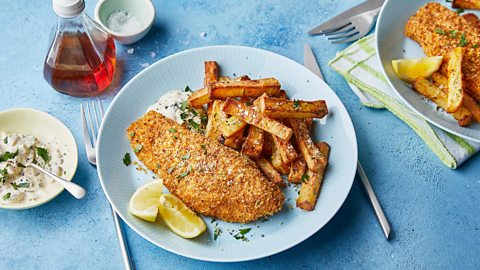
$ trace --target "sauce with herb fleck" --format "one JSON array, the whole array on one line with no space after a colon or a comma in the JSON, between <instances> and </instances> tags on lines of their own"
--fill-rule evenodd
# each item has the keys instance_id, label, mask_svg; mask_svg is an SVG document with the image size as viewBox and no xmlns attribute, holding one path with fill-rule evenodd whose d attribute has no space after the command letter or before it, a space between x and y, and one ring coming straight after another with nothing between
<instances>
[{"instance_id":1,"label":"sauce with herb fleck","mask_svg":"<svg viewBox=\"0 0 480 270\"><path fill-rule=\"evenodd\" d=\"M56 186L62 187L58 183L34 169L25 165L30 163L34 163L57 175L61 176L64 172L62 166L64 161L64 157L55 141L38 138L20 134L12 134L0 133L0 205L16 205L29 202L39 201L52 195L51 193L59 189Z\"/></svg>"},{"instance_id":2,"label":"sauce with herb fleck","mask_svg":"<svg viewBox=\"0 0 480 270\"><path fill-rule=\"evenodd\" d=\"M188 106L188 99L192 92L188 91L173 90L168 92L164 95L154 104L148 108L147 112L152 110L157 112L175 121L180 124L186 124L189 129L199 132L203 130L206 124L207 120L204 110L200 109L196 109Z\"/></svg>"}]
</instances>

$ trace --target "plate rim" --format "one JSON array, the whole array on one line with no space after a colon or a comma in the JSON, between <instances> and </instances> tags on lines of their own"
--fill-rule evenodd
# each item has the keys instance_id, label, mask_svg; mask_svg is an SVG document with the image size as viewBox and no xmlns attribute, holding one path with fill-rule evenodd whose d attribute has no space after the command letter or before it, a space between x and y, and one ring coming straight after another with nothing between
<instances>
[{"instance_id":1,"label":"plate rim","mask_svg":"<svg viewBox=\"0 0 480 270\"><path fill-rule=\"evenodd\" d=\"M40 114L49 118L56 122L66 130L68 135L74 143L72 157L74 157L74 169L70 177L64 177L65 180L72 181L75 175L78 168L78 147L72 132L64 123L57 118L50 114L46 112L39 110L31 108L26 108L20 107L22 108L12 108L2 111L0 111L0 115L8 113L22 112L26 112L31 113ZM45 200L32 205L26 206L17 206L19 207L11 206L4 206L0 205L0 209L13 210L23 210L35 208L45 204L53 200L65 190L63 186L49 198Z\"/></svg>"},{"instance_id":2,"label":"plate rim","mask_svg":"<svg viewBox=\"0 0 480 270\"><path fill-rule=\"evenodd\" d=\"M125 84L112 101L107 110L104 119L107 119L112 109L120 97L132 83L145 73L166 61L183 55L205 50L226 49L237 49L254 51L274 57L279 57L290 64L298 66L318 79L320 83L327 87L330 92L339 100L339 109L343 110L348 119L346 129L352 132L351 137L353 139L352 144L354 152L352 159L355 160L355 164L348 179L351 179L348 185L348 189L345 197L335 210L331 216L327 217L326 222L316 230L292 243L273 250L255 255L239 258L206 257L189 254L173 249L152 239L134 226L130 224L128 220L124 218L124 214L119 211L116 205L112 203L112 199L106 190L102 175L101 158L98 159L97 172L102 188L103 192L107 198L110 204L123 221L134 231L146 240L155 245L174 254L193 259L212 262L239 262L255 260L263 258L277 254L287 250L305 241L323 228L338 212L345 202L352 188L356 172L358 156L358 146L355 129L349 113L344 104L338 96L329 85L310 70L304 66L289 58L279 54L263 49L245 46L233 45L216 45L212 46L206 46L189 49L172 54L157 61L141 71L133 77ZM98 146L101 144L103 136L102 136L106 121L102 121L98 138ZM96 147L97 151L97 157L100 157L99 152L100 147Z\"/></svg>"},{"instance_id":3,"label":"plate rim","mask_svg":"<svg viewBox=\"0 0 480 270\"><path fill-rule=\"evenodd\" d=\"M382 7L377 20L377 25L375 29L375 41L376 57L380 64L381 70L387 81L389 85L400 99L412 110L426 121L440 129L448 132L464 139L479 143L480 143L480 138L473 138L459 131L455 131L450 128L443 125L434 120L422 113L413 106L400 92L393 84L388 75L382 61L382 57L380 53L380 43L379 39L380 27L384 15L385 7L393 0L386 0Z\"/></svg>"}]
</instances>

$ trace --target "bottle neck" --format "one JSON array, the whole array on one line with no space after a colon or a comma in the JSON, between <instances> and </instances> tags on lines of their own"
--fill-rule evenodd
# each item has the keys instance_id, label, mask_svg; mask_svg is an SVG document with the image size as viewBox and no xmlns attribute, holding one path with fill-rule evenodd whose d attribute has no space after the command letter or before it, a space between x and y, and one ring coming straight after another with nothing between
<instances>
[{"instance_id":1,"label":"bottle neck","mask_svg":"<svg viewBox=\"0 0 480 270\"><path fill-rule=\"evenodd\" d=\"M57 23L57 29L60 31L75 31L79 29L84 27L85 14L83 10L81 13L74 17L65 18L65 17L58 16Z\"/></svg>"}]
</instances>

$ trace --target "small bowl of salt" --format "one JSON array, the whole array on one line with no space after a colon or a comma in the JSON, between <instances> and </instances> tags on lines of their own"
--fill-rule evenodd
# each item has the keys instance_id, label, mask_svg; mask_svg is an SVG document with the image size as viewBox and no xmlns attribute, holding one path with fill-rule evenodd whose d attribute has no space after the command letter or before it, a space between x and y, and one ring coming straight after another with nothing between
<instances>
[{"instance_id":1,"label":"small bowl of salt","mask_svg":"<svg viewBox=\"0 0 480 270\"><path fill-rule=\"evenodd\" d=\"M153 24L155 16L155 8L151 1L152 0L100 0L97 4L94 12L95 20L113 36L116 41L124 45L129 45L138 41L144 37L150 29Z\"/></svg>"}]
</instances>

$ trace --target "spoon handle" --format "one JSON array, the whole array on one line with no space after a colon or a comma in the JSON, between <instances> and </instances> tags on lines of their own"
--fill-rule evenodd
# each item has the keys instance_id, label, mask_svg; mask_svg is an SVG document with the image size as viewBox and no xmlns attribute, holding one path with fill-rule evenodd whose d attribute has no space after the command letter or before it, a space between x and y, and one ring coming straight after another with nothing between
<instances>
[{"instance_id":1,"label":"spoon handle","mask_svg":"<svg viewBox=\"0 0 480 270\"><path fill-rule=\"evenodd\" d=\"M59 183L76 198L80 199L84 197L86 193L86 190L82 187L72 182L68 181L53 174L41 167L35 164L31 163L32 164L28 164L28 166L32 167L43 173L53 179Z\"/></svg>"}]
</instances>

